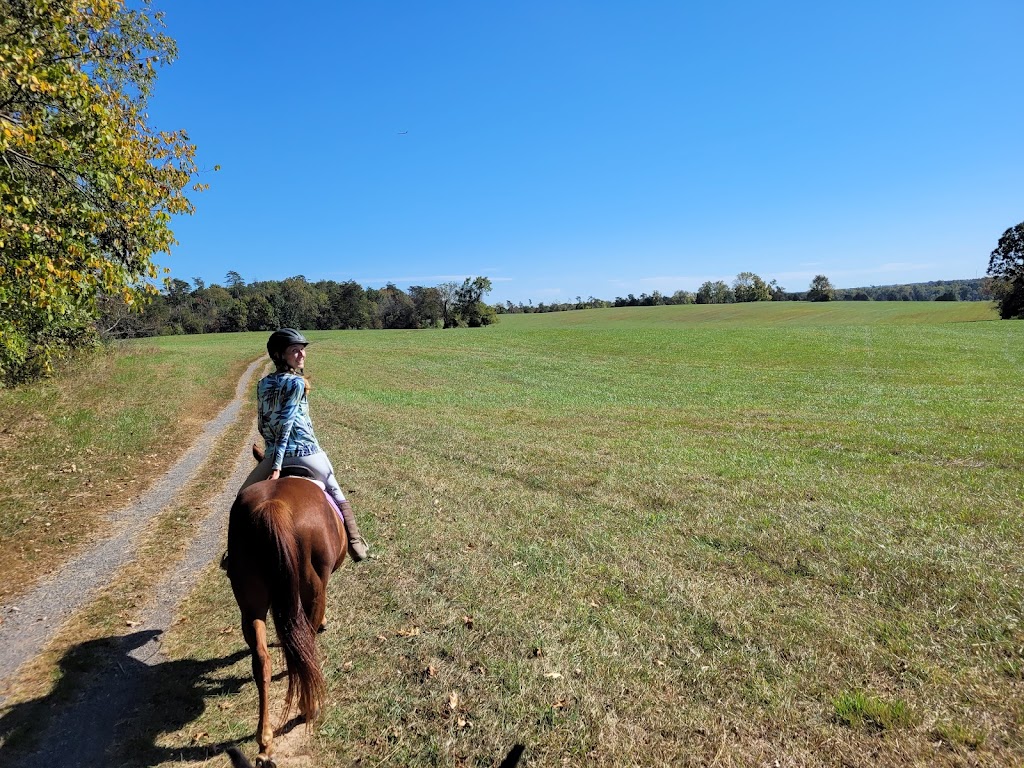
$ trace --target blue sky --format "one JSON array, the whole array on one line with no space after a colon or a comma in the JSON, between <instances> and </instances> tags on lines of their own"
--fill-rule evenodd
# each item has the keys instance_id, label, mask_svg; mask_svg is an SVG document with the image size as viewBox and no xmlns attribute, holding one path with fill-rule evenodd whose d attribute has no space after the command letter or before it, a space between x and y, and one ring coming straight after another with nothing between
<instances>
[{"instance_id":1,"label":"blue sky","mask_svg":"<svg viewBox=\"0 0 1024 768\"><path fill-rule=\"evenodd\" d=\"M426 285L485 274L494 282L489 301L549 302L684 290L750 270L791 290L805 290L815 274L825 273L837 287L981 277L1000 233L1024 219L1024 104L1022 89L1024 5L1020 0L960 2L699 2L611 1L319 2L294 3L159 0L180 58L162 71L148 113L158 129L186 128L197 146L210 190L195 196L196 214L173 223L180 246L156 259L177 278L222 283L229 269L251 282L303 274L310 280L354 280L367 287Z\"/></svg>"}]
</instances>

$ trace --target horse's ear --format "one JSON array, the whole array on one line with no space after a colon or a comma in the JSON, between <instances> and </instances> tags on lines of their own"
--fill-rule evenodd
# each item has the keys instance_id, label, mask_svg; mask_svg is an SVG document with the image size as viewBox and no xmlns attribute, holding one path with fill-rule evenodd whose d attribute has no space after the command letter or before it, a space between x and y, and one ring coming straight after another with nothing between
<instances>
[{"instance_id":1,"label":"horse's ear","mask_svg":"<svg viewBox=\"0 0 1024 768\"><path fill-rule=\"evenodd\" d=\"M257 462L260 462L264 459L265 455L264 451L254 442L252 446L252 453Z\"/></svg>"}]
</instances>

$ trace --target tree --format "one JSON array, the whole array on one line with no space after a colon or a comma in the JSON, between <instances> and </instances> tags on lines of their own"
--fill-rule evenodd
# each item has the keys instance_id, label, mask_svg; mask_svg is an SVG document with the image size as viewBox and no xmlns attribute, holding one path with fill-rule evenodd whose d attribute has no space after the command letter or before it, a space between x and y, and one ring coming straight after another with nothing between
<instances>
[{"instance_id":1,"label":"tree","mask_svg":"<svg viewBox=\"0 0 1024 768\"><path fill-rule=\"evenodd\" d=\"M466 324L473 328L493 324L496 320L496 314L493 308L483 303L483 296L491 291L492 287L491 281L486 277L466 278L456 293L456 305L457 311Z\"/></svg>"},{"instance_id":2,"label":"tree","mask_svg":"<svg viewBox=\"0 0 1024 768\"><path fill-rule=\"evenodd\" d=\"M771 290L768 284L764 282L762 278L751 272L740 272L733 283L733 291L736 302L770 301L772 297Z\"/></svg>"},{"instance_id":3,"label":"tree","mask_svg":"<svg viewBox=\"0 0 1024 768\"><path fill-rule=\"evenodd\" d=\"M991 253L987 273L990 283L990 289L997 302L997 308L1002 319L1024 318L1024 222L1006 230L1000 238L996 247Z\"/></svg>"},{"instance_id":4,"label":"tree","mask_svg":"<svg viewBox=\"0 0 1024 768\"><path fill-rule=\"evenodd\" d=\"M225 279L225 283L232 296L236 298L240 298L244 291L245 285L245 281L237 271L231 270L226 273Z\"/></svg>"},{"instance_id":5,"label":"tree","mask_svg":"<svg viewBox=\"0 0 1024 768\"><path fill-rule=\"evenodd\" d=\"M622 299L616 296L615 306L636 306L640 303L633 293L629 293L625 299Z\"/></svg>"},{"instance_id":6,"label":"tree","mask_svg":"<svg viewBox=\"0 0 1024 768\"><path fill-rule=\"evenodd\" d=\"M265 295L261 293L254 293L244 297L241 301L244 307L244 312L246 320L246 329L252 331L272 331L280 326L274 307Z\"/></svg>"},{"instance_id":7,"label":"tree","mask_svg":"<svg viewBox=\"0 0 1024 768\"><path fill-rule=\"evenodd\" d=\"M371 327L371 307L364 288L354 281L350 280L340 284L331 282L326 292L328 297L327 315L331 319L328 327L347 330Z\"/></svg>"},{"instance_id":8,"label":"tree","mask_svg":"<svg viewBox=\"0 0 1024 768\"><path fill-rule=\"evenodd\" d=\"M670 304L680 305L689 304L693 304L695 300L694 294L684 290L676 290L668 300Z\"/></svg>"},{"instance_id":9,"label":"tree","mask_svg":"<svg viewBox=\"0 0 1024 768\"><path fill-rule=\"evenodd\" d=\"M830 301L834 298L835 292L831 283L825 275L816 275L812 281L807 296L807 300L814 302L823 302Z\"/></svg>"},{"instance_id":10,"label":"tree","mask_svg":"<svg viewBox=\"0 0 1024 768\"><path fill-rule=\"evenodd\" d=\"M302 274L281 281L280 292L282 303L278 308L280 322L283 326L300 329L317 328L319 317L326 303L325 297L315 290Z\"/></svg>"},{"instance_id":11,"label":"tree","mask_svg":"<svg viewBox=\"0 0 1024 768\"><path fill-rule=\"evenodd\" d=\"M147 305L145 313L134 311L119 294L111 296L104 295L98 298L98 313L96 317L96 329L101 339L122 339L157 335L161 325L166 325L167 306L162 296L157 296Z\"/></svg>"},{"instance_id":12,"label":"tree","mask_svg":"<svg viewBox=\"0 0 1024 768\"><path fill-rule=\"evenodd\" d=\"M409 295L413 302L415 309L415 319L416 327L422 328L435 327L443 327L444 313L440 292L437 288L418 286L410 286ZM511 312L511 302L509 306Z\"/></svg>"},{"instance_id":13,"label":"tree","mask_svg":"<svg viewBox=\"0 0 1024 768\"><path fill-rule=\"evenodd\" d=\"M701 304L707 304L730 303L734 302L734 296L732 291L725 282L720 280L715 282L707 281L699 287L695 299L696 303Z\"/></svg>"},{"instance_id":14,"label":"tree","mask_svg":"<svg viewBox=\"0 0 1024 768\"><path fill-rule=\"evenodd\" d=\"M193 207L183 191L197 171L193 147L184 131L162 132L149 125L146 109L158 66L175 59L175 41L162 33L162 14L151 12L148 0L84 0L57 2L0 1L0 374L0 383L23 379L47 370L52 360L64 350L90 341L100 298L119 295L130 306L157 291L148 280L159 276L152 257L175 244L169 225L172 215L192 212Z\"/></svg>"},{"instance_id":15,"label":"tree","mask_svg":"<svg viewBox=\"0 0 1024 768\"><path fill-rule=\"evenodd\" d=\"M437 286L439 300L441 304L443 323L444 328L458 327L459 323L457 307L457 300L459 289L458 283L453 282L446 282Z\"/></svg>"},{"instance_id":16,"label":"tree","mask_svg":"<svg viewBox=\"0 0 1024 768\"><path fill-rule=\"evenodd\" d=\"M381 329L406 329L416 327L415 320L416 309L413 300L390 281L383 290L381 289L377 305L377 316Z\"/></svg>"}]
</instances>

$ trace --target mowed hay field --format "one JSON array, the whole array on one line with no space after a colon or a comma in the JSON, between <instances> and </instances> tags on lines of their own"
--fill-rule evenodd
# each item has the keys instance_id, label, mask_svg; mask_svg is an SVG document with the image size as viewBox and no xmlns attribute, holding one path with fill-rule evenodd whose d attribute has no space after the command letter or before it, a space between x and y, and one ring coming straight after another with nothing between
<instances>
[{"instance_id":1,"label":"mowed hay field","mask_svg":"<svg viewBox=\"0 0 1024 768\"><path fill-rule=\"evenodd\" d=\"M507 317L493 328L442 332L314 333L309 366L315 424L378 556L334 576L327 633L321 636L330 683L329 705L309 747L319 765L493 765L518 742L531 765L1015 765L1024 760L1024 677L1021 380L1024 369L1024 324L994 321L985 304L868 304L640 308ZM195 596L173 636L174 653L217 660L240 647L237 617L225 580L216 573ZM239 694L211 695L198 721L162 742L170 749L199 733L210 745L250 736L256 718L253 686ZM244 679L249 667L243 660L221 674Z\"/></svg>"},{"instance_id":2,"label":"mowed hay field","mask_svg":"<svg viewBox=\"0 0 1024 768\"><path fill-rule=\"evenodd\" d=\"M1017 765L1024 761L1024 567L1023 323L995 321L990 305L947 303L782 304L613 309L502 317L494 328L443 331L313 332L309 363L313 422L373 546L374 559L339 571L332 580L327 632L320 636L329 682L329 703L307 746L316 765L496 765L513 744L523 744L525 765ZM239 741L252 756L256 707L248 660L233 656L243 645L227 580L213 566L163 646L205 676L153 694L153 718L176 707L197 713L187 727L123 744L122 764L153 764L151 758ZM177 339L143 341L143 345L188 344Z\"/></svg>"}]
</instances>

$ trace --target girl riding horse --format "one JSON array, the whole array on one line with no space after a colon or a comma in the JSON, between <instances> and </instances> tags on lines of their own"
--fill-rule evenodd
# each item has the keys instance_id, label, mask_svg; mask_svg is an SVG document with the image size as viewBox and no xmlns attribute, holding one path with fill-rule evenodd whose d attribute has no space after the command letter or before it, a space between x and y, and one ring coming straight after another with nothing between
<instances>
[{"instance_id":1,"label":"girl riding horse","mask_svg":"<svg viewBox=\"0 0 1024 768\"><path fill-rule=\"evenodd\" d=\"M245 480L240 491L259 481L279 478L283 466L301 466L312 472L315 478L321 481L341 511L348 538L348 552L354 562L367 558L368 545L360 532L351 507L337 481L332 464L315 437L309 413L308 396L310 385L303 373L308 341L298 330L284 327L271 334L267 344L267 351L276 368L275 372L261 379L257 386L258 414L258 429L266 444L265 457Z\"/></svg>"}]
</instances>

